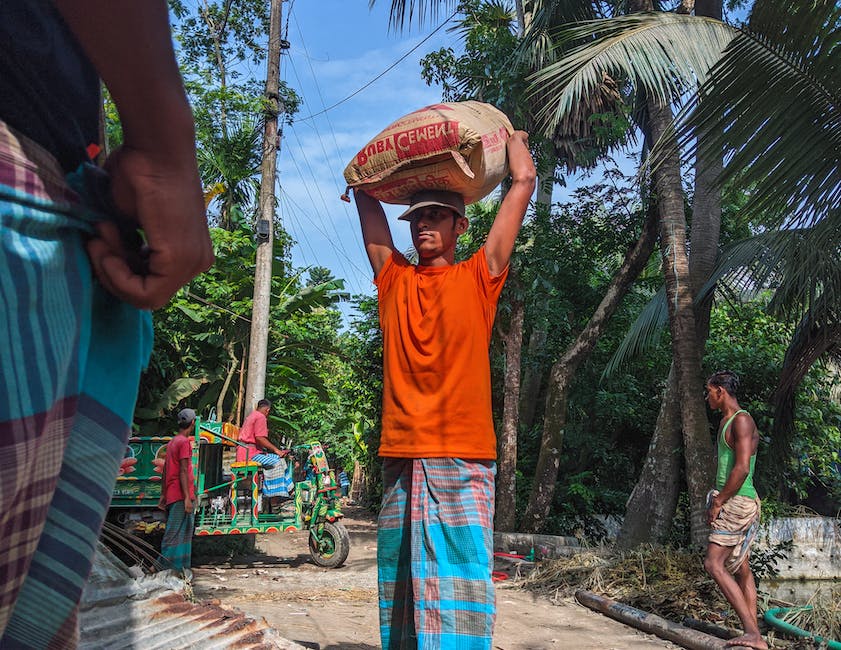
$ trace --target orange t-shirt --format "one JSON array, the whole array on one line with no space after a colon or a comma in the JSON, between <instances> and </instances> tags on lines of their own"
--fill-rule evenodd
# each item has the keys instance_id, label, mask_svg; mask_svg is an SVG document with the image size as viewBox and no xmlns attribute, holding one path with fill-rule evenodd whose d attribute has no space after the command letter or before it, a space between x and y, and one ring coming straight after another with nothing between
<instances>
[{"instance_id":1,"label":"orange t-shirt","mask_svg":"<svg viewBox=\"0 0 841 650\"><path fill-rule=\"evenodd\" d=\"M380 456L405 458L444 457L479 459L496 459L496 440L492 421L489 347L497 302L507 276L507 269L494 278L490 276L483 247L466 262L442 267L414 266L396 252L388 259L377 277L380 326L383 332L383 363L384 367L382 425Z\"/></svg>"}]
</instances>

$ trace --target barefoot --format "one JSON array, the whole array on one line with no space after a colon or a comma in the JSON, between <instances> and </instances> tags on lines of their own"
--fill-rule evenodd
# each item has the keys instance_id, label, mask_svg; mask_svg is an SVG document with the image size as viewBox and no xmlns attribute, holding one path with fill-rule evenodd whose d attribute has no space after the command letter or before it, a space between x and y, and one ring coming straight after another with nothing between
<instances>
[{"instance_id":1,"label":"barefoot","mask_svg":"<svg viewBox=\"0 0 841 650\"><path fill-rule=\"evenodd\" d=\"M757 634L746 634L729 640L724 644L728 647L746 647L758 650L768 650L768 646L760 634L756 633Z\"/></svg>"}]
</instances>

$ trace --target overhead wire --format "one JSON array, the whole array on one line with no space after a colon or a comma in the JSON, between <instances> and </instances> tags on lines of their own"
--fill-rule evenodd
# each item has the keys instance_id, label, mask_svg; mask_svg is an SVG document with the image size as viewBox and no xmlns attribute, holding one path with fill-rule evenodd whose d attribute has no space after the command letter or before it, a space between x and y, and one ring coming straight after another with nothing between
<instances>
[{"instance_id":1,"label":"overhead wire","mask_svg":"<svg viewBox=\"0 0 841 650\"><path fill-rule=\"evenodd\" d=\"M356 262L345 253L342 253L347 261L354 269L367 278L370 273L362 269L358 266ZM306 213L294 200L290 194L285 193L287 200L303 213ZM329 240L329 235L314 222L311 222L314 228ZM347 270L342 266L344 273ZM341 266L341 260L339 260L340 264ZM338 249L336 249L339 253Z\"/></svg>"},{"instance_id":2,"label":"overhead wire","mask_svg":"<svg viewBox=\"0 0 841 650\"><path fill-rule=\"evenodd\" d=\"M304 159L318 190L320 196L324 205L325 210L330 211L325 199L321 190L320 184L318 183L309 161L309 157L305 156ZM322 151L324 155L325 161L329 160L329 157L324 146L322 137L317 127L313 125L314 130ZM301 151L305 151L293 123L291 130ZM299 84L301 84L301 80L294 62L290 58L290 65ZM341 242L341 238L332 219L331 224L339 242ZM361 246L360 240L360 251L365 249Z\"/></svg>"},{"instance_id":3,"label":"overhead wire","mask_svg":"<svg viewBox=\"0 0 841 650\"><path fill-rule=\"evenodd\" d=\"M413 47L406 52L385 70L345 98L322 110L300 119L295 119L291 125L291 129L300 150L304 151L302 143L295 128L297 124L327 113L363 91L392 70L439 31L457 14L455 10L449 17ZM344 246L342 237L339 233L334 220L329 220L336 237L337 246L329 235L313 221L312 223L327 240L334 250L347 260L353 267L367 278L368 274L355 263ZM294 20L306 59L322 106L324 106L324 98L308 52L300 26L290 7L287 15L286 34L288 35L290 17ZM326 211L331 212L329 208L308 159L305 156L305 164L318 190L319 195ZM313 121L308 125L314 130L325 159L329 159L323 139L318 127ZM303 85L294 60L290 53L286 55L299 86ZM337 154L340 152L335 132L328 116L327 121ZM364 247L358 230L354 227L352 233L360 251L364 252ZM299 175L303 178L300 167L295 157L291 156ZM347 217L351 217L347 206L342 206ZM340 258L339 263L343 272L348 274ZM310 201L314 203L312 195L305 184ZM316 211L317 218L323 223L320 214ZM291 201L291 197L287 194L287 200Z\"/></svg>"},{"instance_id":4,"label":"overhead wire","mask_svg":"<svg viewBox=\"0 0 841 650\"><path fill-rule=\"evenodd\" d=\"M352 261L352 257L345 248L343 242L345 238L339 233L334 220L329 219L335 236L328 236L321 227L319 230L325 237L338 256L338 262L348 282L359 285L359 280L350 273L344 265L342 258ZM326 213L331 212L323 193L320 183L310 163L309 156L303 155L303 165L309 173L312 182L304 185L310 200L314 207L316 203L309 188L314 185ZM303 86L302 81L291 53L287 52L285 56L299 87ZM291 159L297 170L299 177L303 178L302 170L295 155L292 151L293 147L287 146L287 157ZM325 160L329 160L322 136L316 127L315 132ZM292 125L291 129L287 129L287 138L290 130L300 151L305 151L300 138ZM320 210L314 210L315 218L307 219L312 223L319 221L323 224L324 220ZM287 15L287 21L285 29L285 38L288 38L289 22L293 9L291 5ZM305 237L306 230L303 228L303 224L298 224L300 233ZM360 240L360 251L365 252ZM288 196L281 183L281 188L284 194ZM307 244L312 250L312 246L307 239ZM300 36L300 29L296 19L295 23L299 30ZM317 87L317 79L314 80ZM356 228L352 231L356 234ZM317 258L313 250L313 255Z\"/></svg>"},{"instance_id":5,"label":"overhead wire","mask_svg":"<svg viewBox=\"0 0 841 650\"><path fill-rule=\"evenodd\" d=\"M358 89L349 95L323 110L309 115L305 117L296 119L297 122L303 122L330 111L344 103L363 91L384 76L420 47L447 24L458 12L458 8L434 30L391 65L382 72Z\"/></svg>"},{"instance_id":6,"label":"overhead wire","mask_svg":"<svg viewBox=\"0 0 841 650\"><path fill-rule=\"evenodd\" d=\"M335 235L328 235L326 229L318 228L315 223L325 221L317 208L314 212L316 218L311 222L324 236L335 251L339 254L338 260L343 272L349 277L350 276L341 259L343 257L352 263L352 259L342 243L342 238L335 227L335 224L331 222ZM322 192L319 184L306 156L303 156L307 169L326 212L330 212ZM289 147L288 157L293 163L300 177L303 178L304 174L299 166L297 157L291 151ZM303 185L311 204L315 206L316 202L310 189L310 183L304 183ZM293 128L292 133L300 151L305 151L296 131Z\"/></svg>"},{"instance_id":7,"label":"overhead wire","mask_svg":"<svg viewBox=\"0 0 841 650\"><path fill-rule=\"evenodd\" d=\"M324 107L325 103L321 88L312 65L312 60L307 49L303 33L295 16L295 25L301 40L301 44L311 76L315 84L321 106ZM338 159L341 155L341 150L339 146L329 113L325 113L324 118L329 128L333 143L335 155ZM352 230L354 237L360 251L364 252L364 246L359 229L353 226ZM316 128L316 133L326 160L329 158L322 139ZM350 211L347 204L343 202L342 204L346 218L352 218L356 215L350 215ZM290 60L290 64L294 67L294 61ZM340 190L344 189L342 182Z\"/></svg>"},{"instance_id":8,"label":"overhead wire","mask_svg":"<svg viewBox=\"0 0 841 650\"><path fill-rule=\"evenodd\" d=\"M305 230L294 212L286 194L281 185L281 195L278 197L281 203L285 203L284 210L284 214L288 214L295 223L296 230L300 235L304 243L311 253L313 264L308 263L306 255L301 251L302 256L304 260L305 265L310 266L314 266L316 261L318 260L318 256L315 251ZM298 236L293 233L296 239Z\"/></svg>"}]
</instances>

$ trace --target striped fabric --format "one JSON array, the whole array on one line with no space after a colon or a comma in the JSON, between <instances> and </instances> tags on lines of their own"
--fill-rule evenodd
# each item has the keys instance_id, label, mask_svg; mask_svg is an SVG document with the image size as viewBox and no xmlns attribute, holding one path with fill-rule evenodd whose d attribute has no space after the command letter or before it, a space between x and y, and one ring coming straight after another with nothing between
<instances>
[{"instance_id":1,"label":"striped fabric","mask_svg":"<svg viewBox=\"0 0 841 650\"><path fill-rule=\"evenodd\" d=\"M75 648L77 609L129 432L141 369L151 350L151 322L148 315L114 299L93 282L83 242L96 216L82 208L73 192L63 182L57 163L43 149L19 136L0 122L0 648Z\"/></svg>"},{"instance_id":2,"label":"striped fabric","mask_svg":"<svg viewBox=\"0 0 841 650\"><path fill-rule=\"evenodd\" d=\"M271 453L259 453L250 456L250 461L258 463L264 467L273 467L278 464L280 457L279 455Z\"/></svg>"},{"instance_id":3,"label":"striped fabric","mask_svg":"<svg viewBox=\"0 0 841 650\"><path fill-rule=\"evenodd\" d=\"M161 544L161 555L168 562L172 569L179 571L190 568L191 562L192 539L194 528L194 514L186 514L183 501L176 501L167 506L167 515L166 528Z\"/></svg>"},{"instance_id":4,"label":"striped fabric","mask_svg":"<svg viewBox=\"0 0 841 650\"><path fill-rule=\"evenodd\" d=\"M267 497L288 497L293 490L294 486L292 475L292 465L283 458L275 454L260 454L252 459L259 462L264 466L263 471L263 482L261 490L263 495ZM260 458L269 457L270 466Z\"/></svg>"},{"instance_id":5,"label":"striped fabric","mask_svg":"<svg viewBox=\"0 0 841 650\"><path fill-rule=\"evenodd\" d=\"M384 494L378 525L378 566L381 640L383 649L423 649L483 650L491 648L495 613L495 595L491 578L492 560L495 462L442 458L412 459L385 458L383 466Z\"/></svg>"},{"instance_id":6,"label":"striped fabric","mask_svg":"<svg viewBox=\"0 0 841 650\"><path fill-rule=\"evenodd\" d=\"M735 495L724 503L717 517L712 523L708 541L724 547L732 547L732 551L725 562L725 568L731 573L735 573L749 556L750 547L758 533L761 510L761 502L759 498L753 498L741 495ZM708 495L708 502L714 497L718 495L718 490L712 490Z\"/></svg>"}]
</instances>

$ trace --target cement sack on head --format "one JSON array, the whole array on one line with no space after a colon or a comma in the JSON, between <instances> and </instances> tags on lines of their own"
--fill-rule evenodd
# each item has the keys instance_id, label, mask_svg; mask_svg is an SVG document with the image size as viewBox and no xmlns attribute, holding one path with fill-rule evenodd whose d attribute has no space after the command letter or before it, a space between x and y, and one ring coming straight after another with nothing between
<instances>
[{"instance_id":1,"label":"cement sack on head","mask_svg":"<svg viewBox=\"0 0 841 650\"><path fill-rule=\"evenodd\" d=\"M398 119L369 142L346 167L344 175L349 186L362 189L375 198L386 203L409 204L411 196L419 190L430 189L450 190L462 194L468 204L482 199L494 189L508 173L506 141L514 130L506 115L489 104L473 101L431 105Z\"/></svg>"}]
</instances>

